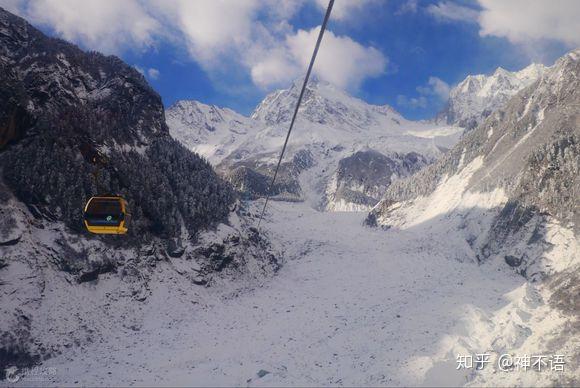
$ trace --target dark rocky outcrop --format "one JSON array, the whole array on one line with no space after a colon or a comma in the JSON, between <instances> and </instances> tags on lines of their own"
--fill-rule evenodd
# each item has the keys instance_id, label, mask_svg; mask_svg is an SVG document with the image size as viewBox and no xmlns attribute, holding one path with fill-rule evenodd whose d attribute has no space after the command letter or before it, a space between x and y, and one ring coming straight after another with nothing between
<instances>
[{"instance_id":1,"label":"dark rocky outcrop","mask_svg":"<svg viewBox=\"0 0 580 388\"><path fill-rule=\"evenodd\" d=\"M42 214L50 214L52 219L65 222L73 231L82 232L81 210L88 197L104 192L120 194L126 197L131 207L133 224L130 233L133 240L152 235L165 238L181 233L182 224L192 234L226 218L233 198L231 189L218 178L208 163L171 138L166 125L161 98L147 83L142 75L116 57L83 51L71 44L59 39L49 38L20 18L0 9L0 164L4 180L21 201Z\"/></svg>"},{"instance_id":2,"label":"dark rocky outcrop","mask_svg":"<svg viewBox=\"0 0 580 388\"><path fill-rule=\"evenodd\" d=\"M342 200L347 203L371 207L375 205L394 180L412 175L428 164L429 160L422 155L414 152L402 155L396 154L388 156L374 150L357 151L351 156L341 159L339 163L335 178L336 182L336 187L329 201L335 203Z\"/></svg>"}]
</instances>

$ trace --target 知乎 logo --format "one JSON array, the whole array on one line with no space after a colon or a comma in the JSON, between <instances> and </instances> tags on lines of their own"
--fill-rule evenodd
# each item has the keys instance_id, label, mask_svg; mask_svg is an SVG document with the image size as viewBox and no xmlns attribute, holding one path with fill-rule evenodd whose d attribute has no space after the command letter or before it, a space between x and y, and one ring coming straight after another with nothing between
<instances>
[{"instance_id":1,"label":"\u77e5\u4e4e logo","mask_svg":"<svg viewBox=\"0 0 580 388\"><path fill-rule=\"evenodd\" d=\"M20 377L18 373L18 369L15 365L5 369L6 380L10 383L15 383L19 381Z\"/></svg>"}]
</instances>

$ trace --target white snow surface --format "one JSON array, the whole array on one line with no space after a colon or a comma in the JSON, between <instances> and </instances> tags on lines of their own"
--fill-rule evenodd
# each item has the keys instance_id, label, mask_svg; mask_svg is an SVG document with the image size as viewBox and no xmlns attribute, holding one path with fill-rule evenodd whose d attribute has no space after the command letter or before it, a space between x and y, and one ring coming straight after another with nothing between
<instances>
[{"instance_id":1,"label":"white snow surface","mask_svg":"<svg viewBox=\"0 0 580 388\"><path fill-rule=\"evenodd\" d=\"M578 368L569 359L564 372L499 372L490 364L483 371L457 370L456 356L490 352L492 361L505 351L515 354L572 354L579 341L573 338L553 349L547 345L570 323L570 319L547 305L548 290L515 274L503 263L492 261L479 265L473 261L470 249L460 235L449 233L444 224L427 227L424 223L403 229L392 228L387 231L361 226L366 213L318 212L304 203L272 202L263 229L279 244L278 249L285 254L285 264L275 277L247 284L225 283L210 288L188 285L174 272L160 269L151 284L151 296L139 304L107 299L107 276L96 290L92 284L81 285L71 299L116 318L110 331L100 331L94 343L76 348L44 362L44 366L56 368L56 375L47 383L57 385L269 386L452 385L552 385L557 379L578 377ZM53 292L54 285L47 282L47 294Z\"/></svg>"},{"instance_id":2,"label":"white snow surface","mask_svg":"<svg viewBox=\"0 0 580 388\"><path fill-rule=\"evenodd\" d=\"M200 154L214 164L218 163L238 147L244 140L255 135L259 128L254 121L232 110L189 100L183 100L178 102L166 111L166 119L172 136L181 142L190 149Z\"/></svg>"},{"instance_id":3,"label":"white snow surface","mask_svg":"<svg viewBox=\"0 0 580 388\"><path fill-rule=\"evenodd\" d=\"M364 148L372 148L386 154L415 151L427 156L439 156L441 151L438 147L449 148L458 140L463 130L459 127L440 125L424 121L411 121L404 118L390 106L371 105L326 82L313 80L308 85L289 144L289 154L296 150L317 146L327 153L331 148L344 147L348 155ZM180 101L167 110L167 122L172 136L216 165L233 152L254 156L261 154L268 155L265 159L275 161L280 152L299 93L301 82L295 81L289 89L279 90L268 95L258 106L250 117L246 117L229 109L206 105L196 101Z\"/></svg>"},{"instance_id":4,"label":"white snow surface","mask_svg":"<svg viewBox=\"0 0 580 388\"><path fill-rule=\"evenodd\" d=\"M433 193L425 197L419 197L409 201L400 202L393 205L388 214L379 218L379 222L397 226L406 229L427 223L431 221L448 219L455 213L462 215L466 224L467 218L465 214L474 210L484 213L475 215L480 226L483 221L491 221L491 217L483 217L487 213L494 215L494 209L498 209L507 202L508 198L503 189L497 188L487 193L473 192L467 189L470 180L474 173L482 167L484 158L480 156L465 166L455 175L443 177ZM463 163L465 149L460 162L460 167Z\"/></svg>"}]
</instances>

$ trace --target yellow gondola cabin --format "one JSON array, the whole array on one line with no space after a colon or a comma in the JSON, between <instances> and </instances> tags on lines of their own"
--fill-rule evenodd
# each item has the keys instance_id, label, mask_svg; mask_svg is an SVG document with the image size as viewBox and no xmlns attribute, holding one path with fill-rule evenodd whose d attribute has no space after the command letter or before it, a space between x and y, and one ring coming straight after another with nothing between
<instances>
[{"instance_id":1,"label":"yellow gondola cabin","mask_svg":"<svg viewBox=\"0 0 580 388\"><path fill-rule=\"evenodd\" d=\"M128 204L121 196L97 196L89 199L84 210L84 224L89 232L97 234L123 234L127 233L130 216L128 212Z\"/></svg>"}]
</instances>

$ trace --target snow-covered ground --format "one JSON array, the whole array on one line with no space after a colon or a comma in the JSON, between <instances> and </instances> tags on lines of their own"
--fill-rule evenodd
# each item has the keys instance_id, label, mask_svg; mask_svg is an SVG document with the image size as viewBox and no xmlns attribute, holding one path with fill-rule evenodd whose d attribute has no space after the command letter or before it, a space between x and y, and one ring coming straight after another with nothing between
<instances>
[{"instance_id":1,"label":"snow-covered ground","mask_svg":"<svg viewBox=\"0 0 580 388\"><path fill-rule=\"evenodd\" d=\"M240 386L315 385L462 385L470 382L480 385L499 384L550 385L563 372L502 372L489 365L477 373L472 369L457 370L456 356L489 353L493 364L502 352L518 356L537 354L571 354L570 343L555 349L545 347L567 323L566 318L545 303L547 291L515 274L506 266L494 262L478 265L470 259L467 244L460 244L433 225L418 225L402 230L370 229L361 225L366 213L317 212L305 203L273 202L263 229L277 242L287 261L276 276L250 286L220 284L207 288L199 286L190 295L174 288L178 281L151 282L152 295L138 308L143 319L130 331L121 320L117 330L87 346L78 347L45 362L44 367L55 367L56 374L46 384L117 385L236 385ZM564 371L570 380L576 366L568 361Z\"/></svg>"}]
</instances>

